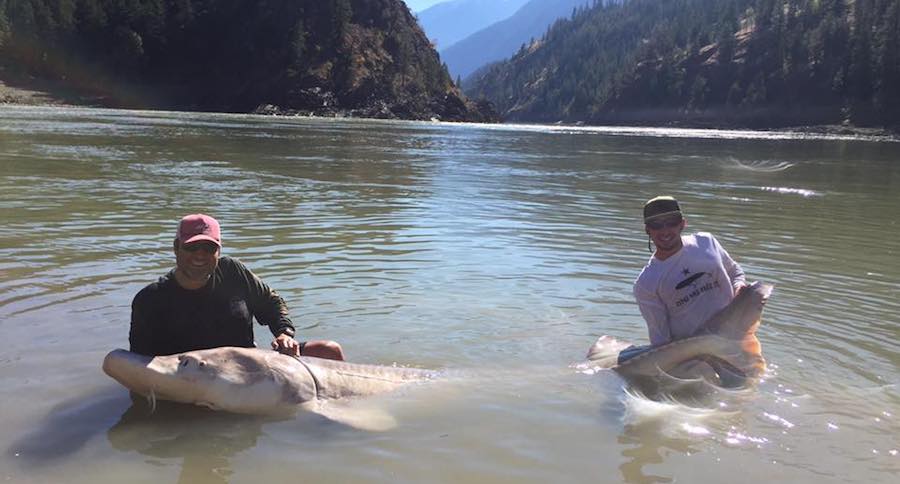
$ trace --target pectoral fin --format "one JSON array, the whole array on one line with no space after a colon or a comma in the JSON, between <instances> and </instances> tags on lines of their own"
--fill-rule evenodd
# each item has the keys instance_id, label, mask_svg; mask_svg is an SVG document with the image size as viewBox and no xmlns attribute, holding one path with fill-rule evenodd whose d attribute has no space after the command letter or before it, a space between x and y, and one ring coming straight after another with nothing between
<instances>
[{"instance_id":1,"label":"pectoral fin","mask_svg":"<svg viewBox=\"0 0 900 484\"><path fill-rule=\"evenodd\" d=\"M397 426L397 422L395 418L383 409L372 406L351 404L340 402L329 401L311 405L304 405L305 409L333 421L361 430L377 432L389 430Z\"/></svg>"}]
</instances>

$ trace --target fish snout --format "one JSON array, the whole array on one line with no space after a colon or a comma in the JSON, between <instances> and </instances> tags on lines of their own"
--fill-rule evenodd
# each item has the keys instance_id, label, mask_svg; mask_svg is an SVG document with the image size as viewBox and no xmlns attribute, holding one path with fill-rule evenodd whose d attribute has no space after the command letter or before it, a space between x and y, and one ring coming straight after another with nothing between
<instances>
[{"instance_id":1,"label":"fish snout","mask_svg":"<svg viewBox=\"0 0 900 484\"><path fill-rule=\"evenodd\" d=\"M102 366L103 371L108 375L114 378L118 375L128 371L132 368L137 368L146 367L150 362L152 358L122 349L115 349L106 355L103 361Z\"/></svg>"}]
</instances>

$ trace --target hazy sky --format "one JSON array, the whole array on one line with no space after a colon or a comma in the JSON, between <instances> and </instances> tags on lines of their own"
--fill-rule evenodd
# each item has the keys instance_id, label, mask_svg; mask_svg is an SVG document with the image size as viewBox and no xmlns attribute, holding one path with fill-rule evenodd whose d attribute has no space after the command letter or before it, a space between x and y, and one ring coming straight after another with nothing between
<instances>
[{"instance_id":1,"label":"hazy sky","mask_svg":"<svg viewBox=\"0 0 900 484\"><path fill-rule=\"evenodd\" d=\"M444 2L449 0L405 0L405 2L413 12L417 12L425 9L435 4Z\"/></svg>"}]
</instances>

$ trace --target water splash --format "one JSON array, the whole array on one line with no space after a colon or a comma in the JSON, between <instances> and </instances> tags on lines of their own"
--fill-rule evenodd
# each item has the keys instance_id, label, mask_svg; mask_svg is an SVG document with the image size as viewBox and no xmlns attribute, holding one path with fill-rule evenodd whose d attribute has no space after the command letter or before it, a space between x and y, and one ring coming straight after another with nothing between
<instances>
[{"instance_id":1,"label":"water splash","mask_svg":"<svg viewBox=\"0 0 900 484\"><path fill-rule=\"evenodd\" d=\"M764 187L760 187L762 191L775 192L781 194L799 195L805 198L816 196L821 196L821 194L813 190L805 189L801 188L783 187L774 187L766 186Z\"/></svg>"},{"instance_id":2,"label":"water splash","mask_svg":"<svg viewBox=\"0 0 900 484\"><path fill-rule=\"evenodd\" d=\"M665 393L657 395L653 398L649 398L634 387L625 388L623 399L625 410L623 421L627 424L658 420L663 421L669 420L680 421L685 425L690 425L704 419L728 417L738 413L737 406L729 403L732 398L738 396L741 392L734 392L716 387L717 391L713 394L705 392L695 392Z\"/></svg>"},{"instance_id":3,"label":"water splash","mask_svg":"<svg viewBox=\"0 0 900 484\"><path fill-rule=\"evenodd\" d=\"M734 158L730 158L730 161L735 168L757 172L769 173L774 172L781 172L789 169L796 165L793 163L784 161L768 160L756 160L744 161Z\"/></svg>"},{"instance_id":4,"label":"water splash","mask_svg":"<svg viewBox=\"0 0 900 484\"><path fill-rule=\"evenodd\" d=\"M749 444L759 446L770 442L768 438L762 437L755 437L741 432L734 428L732 428L727 434L725 441L725 443L734 446Z\"/></svg>"},{"instance_id":5,"label":"water splash","mask_svg":"<svg viewBox=\"0 0 900 484\"><path fill-rule=\"evenodd\" d=\"M796 426L791 422L780 416L767 412L762 413L767 419L776 423L785 428L790 429Z\"/></svg>"}]
</instances>

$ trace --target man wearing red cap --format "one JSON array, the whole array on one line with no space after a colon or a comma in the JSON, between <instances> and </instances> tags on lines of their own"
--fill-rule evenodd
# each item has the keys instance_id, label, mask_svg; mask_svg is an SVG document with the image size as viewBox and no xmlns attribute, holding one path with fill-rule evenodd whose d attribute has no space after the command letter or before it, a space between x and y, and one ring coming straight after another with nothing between
<instances>
[{"instance_id":1,"label":"man wearing red cap","mask_svg":"<svg viewBox=\"0 0 900 484\"><path fill-rule=\"evenodd\" d=\"M649 337L652 346L657 346L694 335L706 321L727 305L746 284L744 273L740 265L733 260L712 234L703 232L690 235L681 235L687 223L683 215L679 204L672 196L662 196L649 200L644 206L644 218L645 230L656 249L634 284L634 295L648 327Z\"/></svg>"},{"instance_id":2,"label":"man wearing red cap","mask_svg":"<svg viewBox=\"0 0 900 484\"><path fill-rule=\"evenodd\" d=\"M222 243L219 223L212 217L202 214L184 216L179 224L174 241L176 267L157 281L147 286L138 293L133 301L130 334L131 351L149 356L166 355L201 349L226 346L255 347L252 322L254 317L261 324L267 325L275 337L271 347L285 354L296 356L303 355L343 360L342 346L332 341L312 341L301 343L294 339L294 329L284 300L239 261L220 254Z\"/></svg>"}]
</instances>

